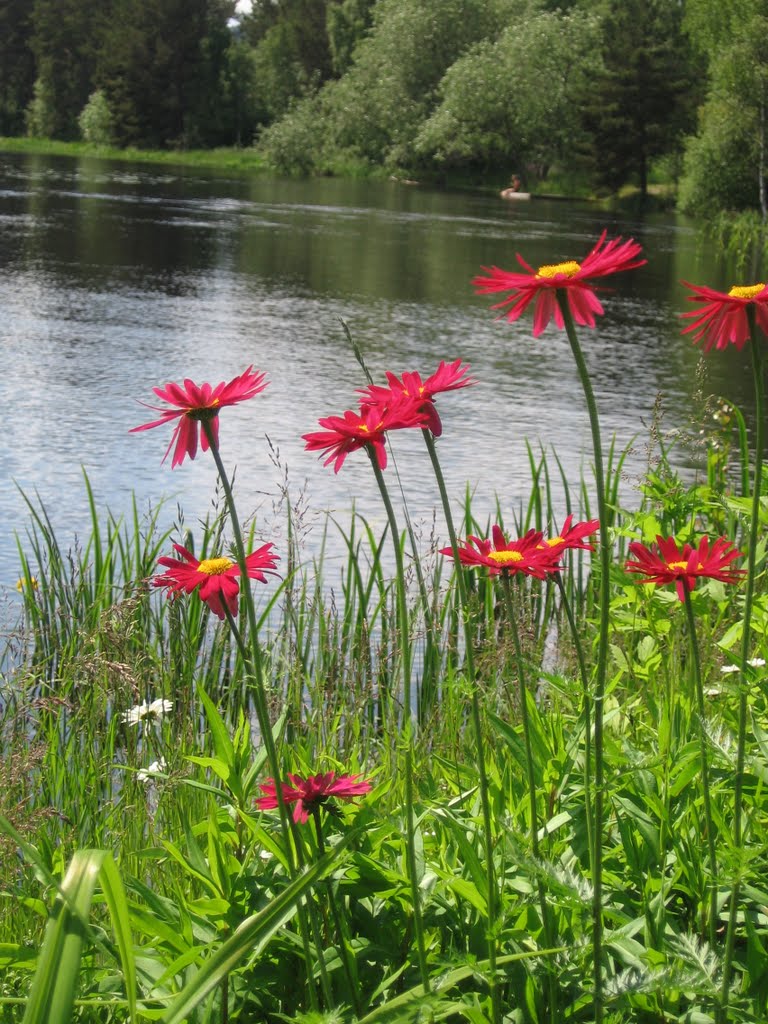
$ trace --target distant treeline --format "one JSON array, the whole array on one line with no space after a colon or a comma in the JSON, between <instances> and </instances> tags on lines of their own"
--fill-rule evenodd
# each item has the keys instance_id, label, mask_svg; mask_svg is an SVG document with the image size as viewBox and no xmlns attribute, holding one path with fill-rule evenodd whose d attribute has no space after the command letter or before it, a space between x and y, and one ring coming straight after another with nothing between
<instances>
[{"instance_id":1,"label":"distant treeline","mask_svg":"<svg viewBox=\"0 0 768 1024\"><path fill-rule=\"evenodd\" d=\"M373 167L415 175L458 175L488 179L514 171L528 188L548 177L611 194L627 183L646 191L652 177L679 184L679 204L694 212L728 208L765 210L764 160L766 83L768 79L768 0L541 0L255 0L250 14L238 14L232 0L0 0L0 134L86 140L110 145L184 149L256 144L270 163L281 171L311 173L365 173Z\"/></svg>"}]
</instances>

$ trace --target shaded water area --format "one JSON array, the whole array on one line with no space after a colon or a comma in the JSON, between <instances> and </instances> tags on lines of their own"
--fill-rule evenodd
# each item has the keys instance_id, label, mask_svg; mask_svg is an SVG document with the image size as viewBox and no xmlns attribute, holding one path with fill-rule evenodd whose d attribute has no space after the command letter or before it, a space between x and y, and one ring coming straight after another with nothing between
<instances>
[{"instance_id":1,"label":"shaded water area","mask_svg":"<svg viewBox=\"0 0 768 1024\"><path fill-rule=\"evenodd\" d=\"M657 396L662 395L663 429L688 428L700 394L723 394L749 411L751 391L748 353L711 353L705 360L680 330L679 313L687 307L681 280L727 286L727 272L703 246L692 224L670 214L614 214L582 203L545 200L506 204L494 195L450 192L389 182L295 181L185 169L0 153L0 400L5 411L0 498L0 587L11 595L19 572L14 530L23 537L28 515L16 485L44 502L64 544L87 530L89 517L82 470L88 473L98 506L127 515L133 491L142 510L168 499L160 519L170 525L182 505L188 527L210 508L215 468L204 456L173 471L162 460L171 429L129 435L130 428L153 417L138 402L152 400L151 387L187 377L214 382L234 377L251 364L266 371L272 384L257 399L221 415L221 446L226 463L236 468L236 485L243 517L256 513L258 536L280 544L286 532L281 500L286 481L292 503L301 497L303 544L308 558L318 550L329 509L346 526L352 505L378 528L385 516L365 455L351 455L338 477L304 449L300 434L315 429L319 417L356 407L355 389L366 383L341 326L344 320L378 381L386 370L432 372L441 359L471 362L478 386L437 399L445 430L437 448L457 509L469 485L478 517L494 516L496 496L509 519L531 491L527 444L560 457L574 494L588 468L589 434L585 408L566 337L552 327L534 342L530 315L515 324L495 320L488 300L474 296L470 281L484 264L514 269L517 250L534 266L585 255L603 229L639 240L649 264L609 280L598 330L581 332L606 438L615 435L620 448L637 438L625 466L627 499L647 466L646 440ZM411 515L427 536L439 498L418 432L404 432L393 445ZM680 448L675 457L688 470L696 463L693 454ZM341 558L343 547L332 529L329 556Z\"/></svg>"}]
</instances>

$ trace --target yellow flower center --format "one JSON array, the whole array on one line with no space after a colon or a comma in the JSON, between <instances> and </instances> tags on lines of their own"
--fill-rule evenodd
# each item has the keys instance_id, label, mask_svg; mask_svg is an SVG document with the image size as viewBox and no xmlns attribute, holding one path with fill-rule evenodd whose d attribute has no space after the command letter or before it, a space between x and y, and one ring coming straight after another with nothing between
<instances>
[{"instance_id":1,"label":"yellow flower center","mask_svg":"<svg viewBox=\"0 0 768 1024\"><path fill-rule=\"evenodd\" d=\"M220 558L205 559L200 562L198 566L199 571L211 576L217 575L221 575L228 571L234 564L231 560L225 557L218 557Z\"/></svg>"},{"instance_id":2,"label":"yellow flower center","mask_svg":"<svg viewBox=\"0 0 768 1024\"><path fill-rule=\"evenodd\" d=\"M729 297L734 297L744 299L753 299L765 289L765 283L758 283L758 284L747 286L733 286L728 293Z\"/></svg>"},{"instance_id":3,"label":"yellow flower center","mask_svg":"<svg viewBox=\"0 0 768 1024\"><path fill-rule=\"evenodd\" d=\"M546 265L539 267L537 272L536 277L541 278L552 278L558 275L562 275L571 278L582 268L577 261L568 261L553 265Z\"/></svg>"},{"instance_id":4,"label":"yellow flower center","mask_svg":"<svg viewBox=\"0 0 768 1024\"><path fill-rule=\"evenodd\" d=\"M558 536L550 539L545 539L544 544L550 547L555 547L565 542L563 536Z\"/></svg>"},{"instance_id":5,"label":"yellow flower center","mask_svg":"<svg viewBox=\"0 0 768 1024\"><path fill-rule=\"evenodd\" d=\"M503 550L499 551L493 551L489 553L487 557L494 562L501 565L522 561L523 557L518 551L510 550Z\"/></svg>"},{"instance_id":6,"label":"yellow flower center","mask_svg":"<svg viewBox=\"0 0 768 1024\"><path fill-rule=\"evenodd\" d=\"M675 561L677 562L668 563L669 568L673 569L678 571L687 569L688 563L687 561Z\"/></svg>"}]
</instances>

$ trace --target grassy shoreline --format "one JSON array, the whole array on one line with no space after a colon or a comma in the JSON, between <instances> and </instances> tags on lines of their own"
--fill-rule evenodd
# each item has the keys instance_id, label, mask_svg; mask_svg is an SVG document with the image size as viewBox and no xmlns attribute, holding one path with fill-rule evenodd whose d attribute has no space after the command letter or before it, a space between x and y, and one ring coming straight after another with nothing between
<instances>
[{"instance_id":1,"label":"grassy shoreline","mask_svg":"<svg viewBox=\"0 0 768 1024\"><path fill-rule=\"evenodd\" d=\"M72 142L37 138L0 136L0 153L15 153L76 158L81 157L97 160L183 167L201 167L213 170L234 171L264 175L277 173L254 147L221 147L210 149L168 150L147 150L134 147L121 148L84 142ZM637 204L640 199L639 190L628 185L615 197L597 197L582 182L556 177L536 183L535 196L552 200L572 200L596 202L609 207ZM507 183L505 171L476 181L458 171L449 176L421 174L417 183L426 186L495 193ZM404 181L409 180L415 171L391 174L384 168L355 163L332 169L331 175L338 178ZM674 191L671 184L661 185L652 185L645 200L645 207L668 209L674 205Z\"/></svg>"},{"instance_id":2,"label":"grassy shoreline","mask_svg":"<svg viewBox=\"0 0 768 1024\"><path fill-rule=\"evenodd\" d=\"M230 170L239 170L262 173L269 170L254 148L222 147L208 150L199 149L185 150L144 150L133 147L123 148L106 146L83 142L71 142L43 139L0 136L0 152L72 157L85 157L103 160L166 165L200 166Z\"/></svg>"}]
</instances>

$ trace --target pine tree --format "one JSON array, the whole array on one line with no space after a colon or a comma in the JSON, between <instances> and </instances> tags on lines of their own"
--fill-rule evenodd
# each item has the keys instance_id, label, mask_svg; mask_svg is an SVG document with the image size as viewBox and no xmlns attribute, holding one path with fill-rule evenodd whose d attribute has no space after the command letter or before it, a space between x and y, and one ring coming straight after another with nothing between
<instances>
[{"instance_id":1,"label":"pine tree","mask_svg":"<svg viewBox=\"0 0 768 1024\"><path fill-rule=\"evenodd\" d=\"M33 28L30 45L35 56L38 86L38 94L47 97L46 121L53 137L73 140L79 136L78 117L93 90L93 79L97 55L104 27L109 21L111 0L103 0L98 4L87 4L80 0L34 0L31 16Z\"/></svg>"},{"instance_id":2,"label":"pine tree","mask_svg":"<svg viewBox=\"0 0 768 1024\"><path fill-rule=\"evenodd\" d=\"M34 55L31 48L32 24L29 0L0 0L0 135L20 135L24 129L24 110L32 99L35 76Z\"/></svg>"},{"instance_id":3,"label":"pine tree","mask_svg":"<svg viewBox=\"0 0 768 1024\"><path fill-rule=\"evenodd\" d=\"M105 91L114 120L115 137L119 143L158 148L206 144L206 126L220 91L223 54L230 39L227 35L224 46L211 35L224 30L233 5L222 0L116 0L115 16L103 42L96 84Z\"/></svg>"},{"instance_id":4,"label":"pine tree","mask_svg":"<svg viewBox=\"0 0 768 1024\"><path fill-rule=\"evenodd\" d=\"M679 148L683 133L693 128L697 95L694 60L688 41L681 28L681 6L673 0L609 0L609 7L603 23L602 66L583 99L583 123L589 139L588 158L597 185L615 192L624 183L635 179L644 197L647 193L649 165L654 158Z\"/></svg>"}]
</instances>

